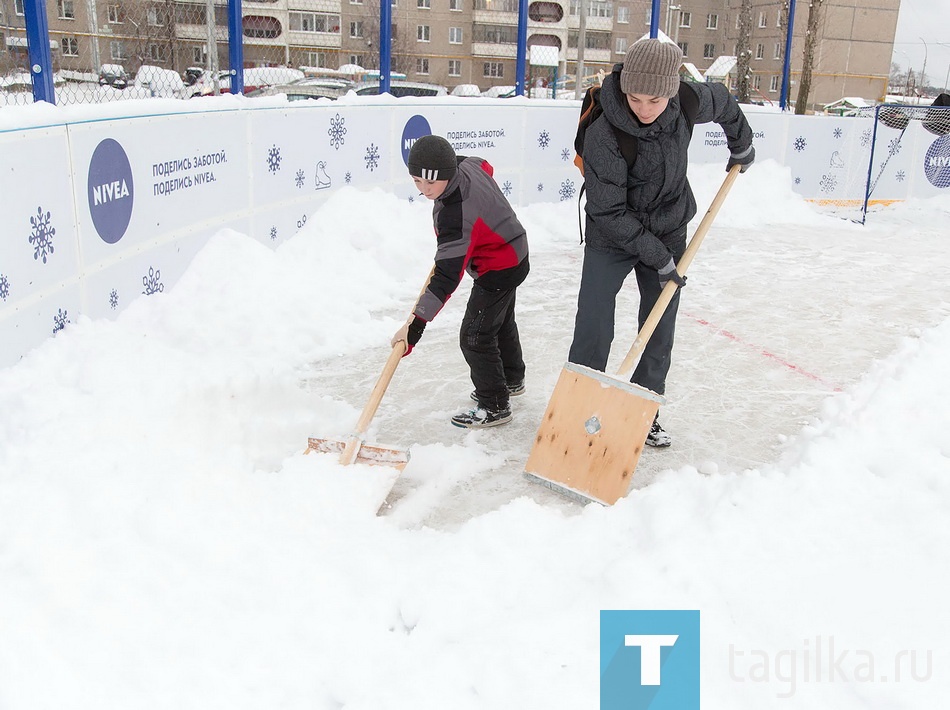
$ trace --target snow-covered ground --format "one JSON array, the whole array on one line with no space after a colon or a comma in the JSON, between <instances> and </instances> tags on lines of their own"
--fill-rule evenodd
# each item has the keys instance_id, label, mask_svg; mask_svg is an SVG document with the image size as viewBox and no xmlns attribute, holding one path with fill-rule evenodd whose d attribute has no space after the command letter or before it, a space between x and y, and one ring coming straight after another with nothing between
<instances>
[{"instance_id":1,"label":"snow-covered ground","mask_svg":"<svg viewBox=\"0 0 950 710\"><path fill-rule=\"evenodd\" d=\"M950 250L946 232L950 198L905 204L872 214L864 227L818 214L791 191L788 171L767 161L740 177L689 272L662 421L675 440L672 449L643 453L631 493L614 507L579 506L520 475L570 342L581 257L575 201L519 209L531 243L532 274L519 292L518 315L528 367L527 394L514 400L514 422L477 433L449 426L449 416L467 405L471 385L456 341L468 280L398 369L366 440L410 449L413 458L393 488L390 507L377 517L375 501L389 483L387 472L303 453L308 436L343 438L351 429L389 352L388 342L423 284L434 249L428 201L400 202L387 193L341 189L295 237L274 251L234 231L218 233L175 287L132 304L115 322L80 319L0 375L0 709L129 708L386 708L593 708L598 700L600 609L699 609L702 627L702 700L704 709L823 708L938 708L950 690L946 592L950 575ZM619 302L616 365L635 337L636 296L632 281ZM691 174L702 214L725 175L722 167L696 166ZM829 640L839 665L829 673Z\"/></svg>"}]
</instances>

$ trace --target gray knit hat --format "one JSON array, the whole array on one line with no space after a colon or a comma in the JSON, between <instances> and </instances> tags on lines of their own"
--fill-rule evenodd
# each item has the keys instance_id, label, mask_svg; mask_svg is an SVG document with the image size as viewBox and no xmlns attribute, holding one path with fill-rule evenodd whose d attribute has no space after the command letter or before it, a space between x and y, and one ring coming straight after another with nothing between
<instances>
[{"instance_id":1,"label":"gray knit hat","mask_svg":"<svg viewBox=\"0 0 950 710\"><path fill-rule=\"evenodd\" d=\"M621 91L626 94L640 94L667 98L671 98L677 94L679 86L679 71L683 58L682 50L676 45L653 38L645 38L634 43L627 51L620 76Z\"/></svg>"},{"instance_id":2,"label":"gray knit hat","mask_svg":"<svg viewBox=\"0 0 950 710\"><path fill-rule=\"evenodd\" d=\"M416 140L411 147L407 162L410 175L428 180L450 180L455 174L457 170L456 154L448 141L440 136L432 135L427 135Z\"/></svg>"}]
</instances>

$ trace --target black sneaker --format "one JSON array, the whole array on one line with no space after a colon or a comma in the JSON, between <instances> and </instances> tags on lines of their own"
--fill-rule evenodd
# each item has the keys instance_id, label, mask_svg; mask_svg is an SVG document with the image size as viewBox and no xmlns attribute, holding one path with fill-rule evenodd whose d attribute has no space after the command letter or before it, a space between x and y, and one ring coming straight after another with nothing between
<instances>
[{"instance_id":1,"label":"black sneaker","mask_svg":"<svg viewBox=\"0 0 950 710\"><path fill-rule=\"evenodd\" d=\"M507 386L509 397L518 396L524 394L526 390L524 380L514 385L509 385ZM475 391L471 391L470 397L473 402L478 402L477 396Z\"/></svg>"},{"instance_id":2,"label":"black sneaker","mask_svg":"<svg viewBox=\"0 0 950 710\"><path fill-rule=\"evenodd\" d=\"M488 410L480 407L476 407L468 411L453 416L451 422L457 427L478 429L479 428L486 428L501 425L510 422L512 417L510 407L500 410Z\"/></svg>"},{"instance_id":3,"label":"black sneaker","mask_svg":"<svg viewBox=\"0 0 950 710\"><path fill-rule=\"evenodd\" d=\"M672 440L671 436L660 426L657 415L653 422L645 443L650 446L659 448L663 448L671 446Z\"/></svg>"}]
</instances>

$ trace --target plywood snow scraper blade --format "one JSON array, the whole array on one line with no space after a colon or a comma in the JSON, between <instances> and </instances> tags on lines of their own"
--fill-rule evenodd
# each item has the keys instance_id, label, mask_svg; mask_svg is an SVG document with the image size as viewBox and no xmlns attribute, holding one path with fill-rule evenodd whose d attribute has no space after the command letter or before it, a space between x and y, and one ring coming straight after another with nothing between
<instances>
[{"instance_id":1,"label":"plywood snow scraper blade","mask_svg":"<svg viewBox=\"0 0 950 710\"><path fill-rule=\"evenodd\" d=\"M401 471L409 461L409 452L399 448L365 444L363 438L400 361L406 352L408 345L403 341L398 341L394 346L356 425L355 432L345 441L327 439L309 438L306 453L313 451L324 453L340 453L340 464L347 465L361 463L391 467ZM420 292L419 299L424 294L434 273L434 265ZM409 318L413 318L414 305Z\"/></svg>"},{"instance_id":2,"label":"plywood snow scraper blade","mask_svg":"<svg viewBox=\"0 0 950 710\"><path fill-rule=\"evenodd\" d=\"M340 453L340 464L347 465L355 463L362 463L392 467L401 471L409 461L409 453L403 449L366 444L362 439L381 402L383 396L406 349L405 342L398 342L393 348L380 376L358 421L354 434L344 441L328 439L309 438L307 453L314 451L325 453Z\"/></svg>"},{"instance_id":3,"label":"plywood snow scraper blade","mask_svg":"<svg viewBox=\"0 0 950 710\"><path fill-rule=\"evenodd\" d=\"M563 368L542 420L531 452L525 466L525 477L576 500L611 505L626 495L655 415L664 400L662 396L628 381L635 365L677 289L673 280L666 284L615 377L569 362ZM676 270L684 275L740 171L740 166L734 166L730 171L679 262Z\"/></svg>"}]
</instances>

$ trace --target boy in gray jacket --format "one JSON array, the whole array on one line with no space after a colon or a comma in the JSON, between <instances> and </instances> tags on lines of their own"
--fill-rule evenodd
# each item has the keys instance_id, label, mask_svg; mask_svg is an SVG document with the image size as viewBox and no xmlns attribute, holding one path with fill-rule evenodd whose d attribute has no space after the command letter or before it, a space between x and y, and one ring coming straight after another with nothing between
<instances>
[{"instance_id":1,"label":"boy in gray jacket","mask_svg":"<svg viewBox=\"0 0 950 710\"><path fill-rule=\"evenodd\" d=\"M723 129L730 152L727 170L737 163L743 173L755 158L752 131L738 104L723 84L685 84L683 91L691 91L695 112L692 123L681 106L679 71L683 54L676 45L655 39L641 39L630 47L622 64L618 64L604 81L599 95L604 113L587 128L583 150L584 175L586 191L586 242L573 341L568 360L601 371L605 369L614 333L616 296L629 272L634 269L640 296L638 320L641 329L667 281L674 280L681 288L686 282L675 270L675 264L685 251L687 224L698 210L687 177L687 154L693 123L717 122ZM643 352L630 381L664 395L680 293L678 289ZM670 446L671 438L655 419L646 443L653 446ZM618 143L623 138L636 141L636 159L628 166Z\"/></svg>"},{"instance_id":2,"label":"boy in gray jacket","mask_svg":"<svg viewBox=\"0 0 950 710\"><path fill-rule=\"evenodd\" d=\"M471 394L475 407L452 417L452 425L468 428L486 428L511 421L510 397L524 392L525 367L515 316L516 290L529 273L527 236L512 208L492 177L493 167L482 158L457 156L447 140L430 134L415 141L408 156L408 168L416 186L425 197L433 201L433 219L437 242L433 276L413 311L413 319L393 335L392 344L405 340L408 355L419 341L426 326L438 313L458 286L465 271L473 277L474 282L460 330L460 346L470 371L475 390Z\"/></svg>"}]
</instances>

